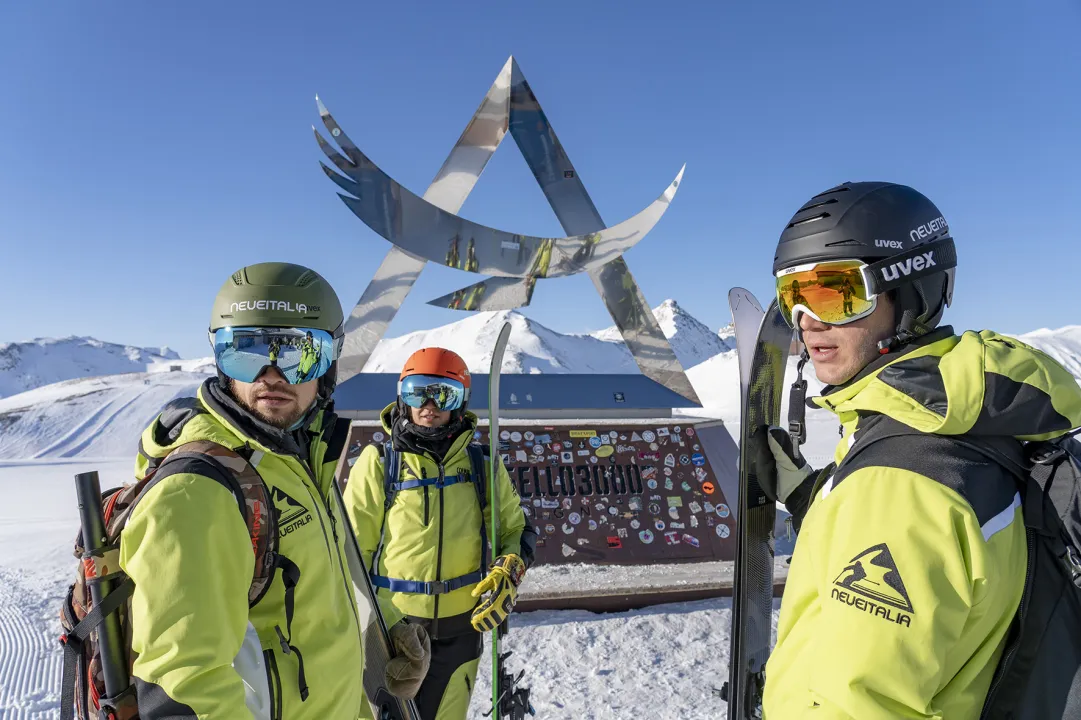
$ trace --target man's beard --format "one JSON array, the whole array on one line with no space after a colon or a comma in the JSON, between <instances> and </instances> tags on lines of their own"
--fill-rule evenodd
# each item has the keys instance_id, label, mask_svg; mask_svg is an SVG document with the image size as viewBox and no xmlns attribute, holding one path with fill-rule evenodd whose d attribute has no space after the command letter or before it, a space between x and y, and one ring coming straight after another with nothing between
<instances>
[{"instance_id":1,"label":"man's beard","mask_svg":"<svg viewBox=\"0 0 1081 720\"><path fill-rule=\"evenodd\" d=\"M288 430L308 412L308 408L298 408L293 412L285 416L271 416L255 408L247 407L246 409L252 414L264 422L274 427L284 430Z\"/></svg>"},{"instance_id":2,"label":"man's beard","mask_svg":"<svg viewBox=\"0 0 1081 720\"><path fill-rule=\"evenodd\" d=\"M284 430L288 430L298 421L306 415L310 408L298 407L287 415L271 415L259 410L255 405L250 405L236 392L233 379L229 379L229 389L230 393L240 406L256 418L273 427ZM295 402L296 397L290 394Z\"/></svg>"}]
</instances>

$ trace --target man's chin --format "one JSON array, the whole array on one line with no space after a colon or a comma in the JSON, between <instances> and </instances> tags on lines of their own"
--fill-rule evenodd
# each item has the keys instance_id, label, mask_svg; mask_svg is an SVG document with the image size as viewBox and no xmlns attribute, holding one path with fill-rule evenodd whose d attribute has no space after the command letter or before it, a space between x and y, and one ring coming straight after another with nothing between
<instances>
[{"instance_id":1,"label":"man's chin","mask_svg":"<svg viewBox=\"0 0 1081 720\"><path fill-rule=\"evenodd\" d=\"M843 368L827 364L819 364L813 365L817 380L825 385L836 386L843 384L856 375L855 371L849 372Z\"/></svg>"},{"instance_id":2,"label":"man's chin","mask_svg":"<svg viewBox=\"0 0 1081 720\"><path fill-rule=\"evenodd\" d=\"M280 429L287 429L293 425L300 418L302 414L295 403L285 407L265 408L262 403L257 403L256 407L253 409L253 413L264 422Z\"/></svg>"}]
</instances>

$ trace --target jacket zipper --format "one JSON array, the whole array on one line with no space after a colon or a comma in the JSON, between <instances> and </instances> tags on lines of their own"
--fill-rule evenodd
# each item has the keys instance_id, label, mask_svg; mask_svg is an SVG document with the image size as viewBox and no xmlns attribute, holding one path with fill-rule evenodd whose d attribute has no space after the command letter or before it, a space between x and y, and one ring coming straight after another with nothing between
<instances>
[{"instance_id":1,"label":"jacket zipper","mask_svg":"<svg viewBox=\"0 0 1081 720\"><path fill-rule=\"evenodd\" d=\"M320 517L320 523L323 530L324 539L327 545L328 555L332 560L336 554L345 593L345 598L353 613L359 641L363 647L363 644L357 607L350 599L352 595L349 588L349 576L345 568L341 554L334 515L329 503L325 497L322 505L331 523L335 549L332 553L330 549L330 542L327 537L325 524L317 510L316 515ZM309 466L297 456L298 460L307 473L314 487L319 487L316 477ZM310 489L305 487L313 502L317 502ZM333 478L331 482L337 482Z\"/></svg>"},{"instance_id":2,"label":"jacket zipper","mask_svg":"<svg viewBox=\"0 0 1081 720\"><path fill-rule=\"evenodd\" d=\"M268 649L263 652L268 683L269 697L271 705L271 718L274 720L281 720L281 690L280 679L275 657L272 649Z\"/></svg>"},{"instance_id":3,"label":"jacket zipper","mask_svg":"<svg viewBox=\"0 0 1081 720\"><path fill-rule=\"evenodd\" d=\"M437 553L437 558L436 581L442 580L441 566L443 543L443 528L444 510L443 483L445 470L443 465L439 463L438 467L439 489L439 519ZM440 594L434 595L434 603L432 633L433 637L438 638L439 612L439 604Z\"/></svg>"},{"instance_id":4,"label":"jacket zipper","mask_svg":"<svg viewBox=\"0 0 1081 720\"><path fill-rule=\"evenodd\" d=\"M1034 554L1034 530L1026 528L1026 540L1028 560L1023 592L1018 611L1018 634L1011 645L1004 653L999 664L999 671L994 678L987 694L980 718L987 718L997 691L1009 667L1009 663L1019 647L1022 634L1019 630L1023 627L1027 603L1031 589L1030 583L1033 570Z\"/></svg>"},{"instance_id":5,"label":"jacket zipper","mask_svg":"<svg viewBox=\"0 0 1081 720\"><path fill-rule=\"evenodd\" d=\"M430 521L429 491L429 487L425 485L424 490L424 524L425 526L429 525Z\"/></svg>"}]
</instances>

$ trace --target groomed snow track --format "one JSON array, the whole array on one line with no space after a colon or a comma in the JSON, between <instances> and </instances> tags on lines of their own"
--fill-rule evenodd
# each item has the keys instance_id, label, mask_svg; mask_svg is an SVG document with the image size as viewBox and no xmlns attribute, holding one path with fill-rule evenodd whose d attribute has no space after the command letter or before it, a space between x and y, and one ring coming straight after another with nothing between
<instances>
[{"instance_id":1,"label":"groomed snow track","mask_svg":"<svg viewBox=\"0 0 1081 720\"><path fill-rule=\"evenodd\" d=\"M60 687L62 671L62 655L59 651L59 606L54 595L46 595L22 586L17 575L0 568L0 717L4 720L33 720L57 717L59 713Z\"/></svg>"},{"instance_id":2,"label":"groomed snow track","mask_svg":"<svg viewBox=\"0 0 1081 720\"><path fill-rule=\"evenodd\" d=\"M35 454L34 459L50 457L65 458L76 456L102 433L114 420L146 394L152 388L145 386L139 386L107 401L55 442Z\"/></svg>"}]
</instances>

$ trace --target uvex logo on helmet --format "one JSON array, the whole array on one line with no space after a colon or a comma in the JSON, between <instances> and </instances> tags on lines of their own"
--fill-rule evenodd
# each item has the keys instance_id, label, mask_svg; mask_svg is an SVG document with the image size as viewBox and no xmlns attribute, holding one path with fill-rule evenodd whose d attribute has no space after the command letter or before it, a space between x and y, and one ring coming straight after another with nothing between
<instances>
[{"instance_id":1,"label":"uvex logo on helmet","mask_svg":"<svg viewBox=\"0 0 1081 720\"><path fill-rule=\"evenodd\" d=\"M914 241L922 240L931 237L939 232L943 230L948 230L948 225L943 216L938 217L911 230L910 231L910 238Z\"/></svg>"},{"instance_id":2,"label":"uvex logo on helmet","mask_svg":"<svg viewBox=\"0 0 1081 720\"><path fill-rule=\"evenodd\" d=\"M922 272L928 268L936 266L934 258L934 251L929 251L913 258L909 258L902 262L893 263L888 267L882 269L882 275L885 280L890 281L897 280L902 274L907 276L915 272Z\"/></svg>"},{"instance_id":3,"label":"uvex logo on helmet","mask_svg":"<svg viewBox=\"0 0 1081 720\"><path fill-rule=\"evenodd\" d=\"M248 301L233 302L230 306L230 312L239 312L259 310L265 310L305 314L312 310L317 310L301 303L294 304L290 301L270 300L246 300Z\"/></svg>"},{"instance_id":4,"label":"uvex logo on helmet","mask_svg":"<svg viewBox=\"0 0 1081 720\"><path fill-rule=\"evenodd\" d=\"M877 239L874 241L876 247L888 248L895 249L902 249L904 244L900 241L894 240Z\"/></svg>"}]
</instances>

